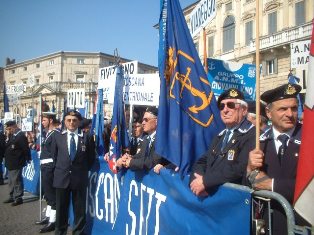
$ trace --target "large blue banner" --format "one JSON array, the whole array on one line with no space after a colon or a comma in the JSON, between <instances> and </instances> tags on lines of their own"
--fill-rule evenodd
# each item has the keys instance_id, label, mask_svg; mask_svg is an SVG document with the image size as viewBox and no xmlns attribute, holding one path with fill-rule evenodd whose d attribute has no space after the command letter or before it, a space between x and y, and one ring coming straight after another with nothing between
<instances>
[{"instance_id":1,"label":"large blue banner","mask_svg":"<svg viewBox=\"0 0 314 235\"><path fill-rule=\"evenodd\" d=\"M216 97L217 97L223 92L231 88L235 88L243 92L246 100L255 100L256 72L256 66L252 64L245 64L214 59L207 59L208 67L208 79L211 83L211 87Z\"/></svg>"},{"instance_id":2,"label":"large blue banner","mask_svg":"<svg viewBox=\"0 0 314 235\"><path fill-rule=\"evenodd\" d=\"M205 198L197 197L192 193L188 186L189 176L182 178L178 174L168 170L162 170L160 175L156 175L153 171L145 174L141 172L133 172L129 170L122 176L112 173L109 169L107 163L101 160L95 164L90 176L90 182L88 190L87 217L87 234L114 234L118 235L127 234L161 234L159 235L192 234L204 235L213 234L250 234L250 219L251 197L250 192L246 190L239 190L226 186L221 186L209 196Z\"/></svg>"},{"instance_id":3,"label":"large blue banner","mask_svg":"<svg viewBox=\"0 0 314 235\"><path fill-rule=\"evenodd\" d=\"M32 161L26 165L23 169L22 173L24 185L24 190L25 190L35 195L39 195L39 186L40 166L40 159L39 159L37 151L33 150L31 150L31 153Z\"/></svg>"}]
</instances>

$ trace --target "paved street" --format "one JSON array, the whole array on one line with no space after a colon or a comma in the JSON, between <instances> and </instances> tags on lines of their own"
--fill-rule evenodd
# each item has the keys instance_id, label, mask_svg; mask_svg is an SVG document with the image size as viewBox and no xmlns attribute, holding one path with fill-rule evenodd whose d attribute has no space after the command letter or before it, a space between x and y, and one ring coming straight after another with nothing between
<instances>
[{"instance_id":1,"label":"paved street","mask_svg":"<svg viewBox=\"0 0 314 235\"><path fill-rule=\"evenodd\" d=\"M42 227L34 224L36 220L39 220L39 201L36 199L29 199L33 196L31 194L27 193L24 194L25 199L23 204L12 208L11 204L5 204L2 202L8 198L8 188L7 184L3 185L0 185L0 235L8 235L6 234L15 235L30 235L39 234L39 229ZM49 233L45 233L48 235L54 234L54 231ZM45 204L44 200L42 204L45 208Z\"/></svg>"}]
</instances>

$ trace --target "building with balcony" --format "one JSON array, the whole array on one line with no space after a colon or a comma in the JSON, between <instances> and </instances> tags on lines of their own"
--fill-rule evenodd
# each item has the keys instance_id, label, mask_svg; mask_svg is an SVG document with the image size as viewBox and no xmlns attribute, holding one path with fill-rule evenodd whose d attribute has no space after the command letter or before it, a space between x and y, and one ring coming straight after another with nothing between
<instances>
[{"instance_id":1,"label":"building with balcony","mask_svg":"<svg viewBox=\"0 0 314 235\"><path fill-rule=\"evenodd\" d=\"M16 116L25 117L29 107L39 111L40 102L39 95L41 94L43 100L50 108L54 107L60 118L64 107L64 99L69 89L80 88L85 88L85 97L90 103L88 113L92 114L96 96L96 92L98 84L99 70L101 68L114 65L116 58L112 55L99 52L95 53L89 52L71 52L61 51L17 63L11 61L7 59L9 62L3 70L3 77L7 85L24 84L21 94L15 95L9 95L10 112L13 112ZM138 73L154 73L158 70L156 67L141 63L138 63ZM4 118L3 107L3 92L0 99L1 118ZM129 62L130 59L120 58L121 63Z\"/></svg>"},{"instance_id":2,"label":"building with balcony","mask_svg":"<svg viewBox=\"0 0 314 235\"><path fill-rule=\"evenodd\" d=\"M312 22L314 14L314 0L259 0L259 20L260 38L259 43L260 47L259 54L262 67L261 82L261 92L282 84L288 81L287 77L291 68L291 54L290 50L292 43L301 41L310 40L312 29ZM202 33L194 37L194 42L199 53L201 59L203 59L206 50L207 57L237 62L256 64L256 26L256 0L216 0L216 17L205 27L206 37L204 37ZM303 64L297 67L292 70L293 74L300 78L300 84L304 88L302 92L304 93L306 88L307 62L305 59ZM199 1L183 9L188 25L190 22L190 14Z\"/></svg>"}]
</instances>

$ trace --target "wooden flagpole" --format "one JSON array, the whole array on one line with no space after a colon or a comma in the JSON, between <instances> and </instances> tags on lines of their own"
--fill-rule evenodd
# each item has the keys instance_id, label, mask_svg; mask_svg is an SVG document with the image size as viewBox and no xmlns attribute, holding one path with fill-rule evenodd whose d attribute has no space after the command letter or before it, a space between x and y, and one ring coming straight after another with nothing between
<instances>
[{"instance_id":1,"label":"wooden flagpole","mask_svg":"<svg viewBox=\"0 0 314 235\"><path fill-rule=\"evenodd\" d=\"M260 132L260 66L259 49L260 45L259 34L259 0L256 0L256 37L255 41L256 53L256 149L260 149L260 144L259 140Z\"/></svg>"},{"instance_id":2,"label":"wooden flagpole","mask_svg":"<svg viewBox=\"0 0 314 235\"><path fill-rule=\"evenodd\" d=\"M206 43L207 45L206 40L206 31L204 26L203 31L203 46L204 44L203 51L204 67L206 74L208 73L207 58L207 52Z\"/></svg>"}]
</instances>

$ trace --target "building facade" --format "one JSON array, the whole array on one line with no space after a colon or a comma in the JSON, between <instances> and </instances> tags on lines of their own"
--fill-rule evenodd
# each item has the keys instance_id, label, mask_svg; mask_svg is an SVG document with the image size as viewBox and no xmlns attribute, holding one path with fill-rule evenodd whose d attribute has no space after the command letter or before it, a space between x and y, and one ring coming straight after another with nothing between
<instances>
[{"instance_id":1,"label":"building facade","mask_svg":"<svg viewBox=\"0 0 314 235\"><path fill-rule=\"evenodd\" d=\"M88 113L92 114L96 96L96 92L98 84L99 70L101 68L114 65L116 58L112 55L103 53L75 52L66 52L62 51L17 63L8 63L3 70L4 81L9 85L24 84L23 92L16 95L9 95L10 112L13 112L15 116L25 117L28 109L33 108L40 111L40 95L42 96L42 100L48 105L50 110L54 108L60 118L64 108L64 100L69 89L85 88L85 97L90 103ZM138 73L154 73L158 70L156 67L141 63L138 63ZM3 107L3 93L0 99L2 101L0 105L1 117L4 118ZM120 58L120 63L129 62L130 60L124 58ZM37 120L35 114L35 120Z\"/></svg>"},{"instance_id":2,"label":"building facade","mask_svg":"<svg viewBox=\"0 0 314 235\"><path fill-rule=\"evenodd\" d=\"M291 44L300 41L309 40L312 32L312 22L314 14L314 0L259 0L259 11L260 63L262 66L262 71L260 81L261 92L287 82L287 78L291 68L291 51L290 53ZM208 58L213 58L237 62L255 64L256 62L256 49L255 45L256 33L256 0L216 0L216 17L205 27L206 37L201 33L193 39L202 61L206 52ZM304 88L302 92L304 93L306 88L307 64L304 60L304 64L292 69L292 73L301 79L300 84ZM188 25L190 22L190 14L199 1L183 9Z\"/></svg>"}]
</instances>

